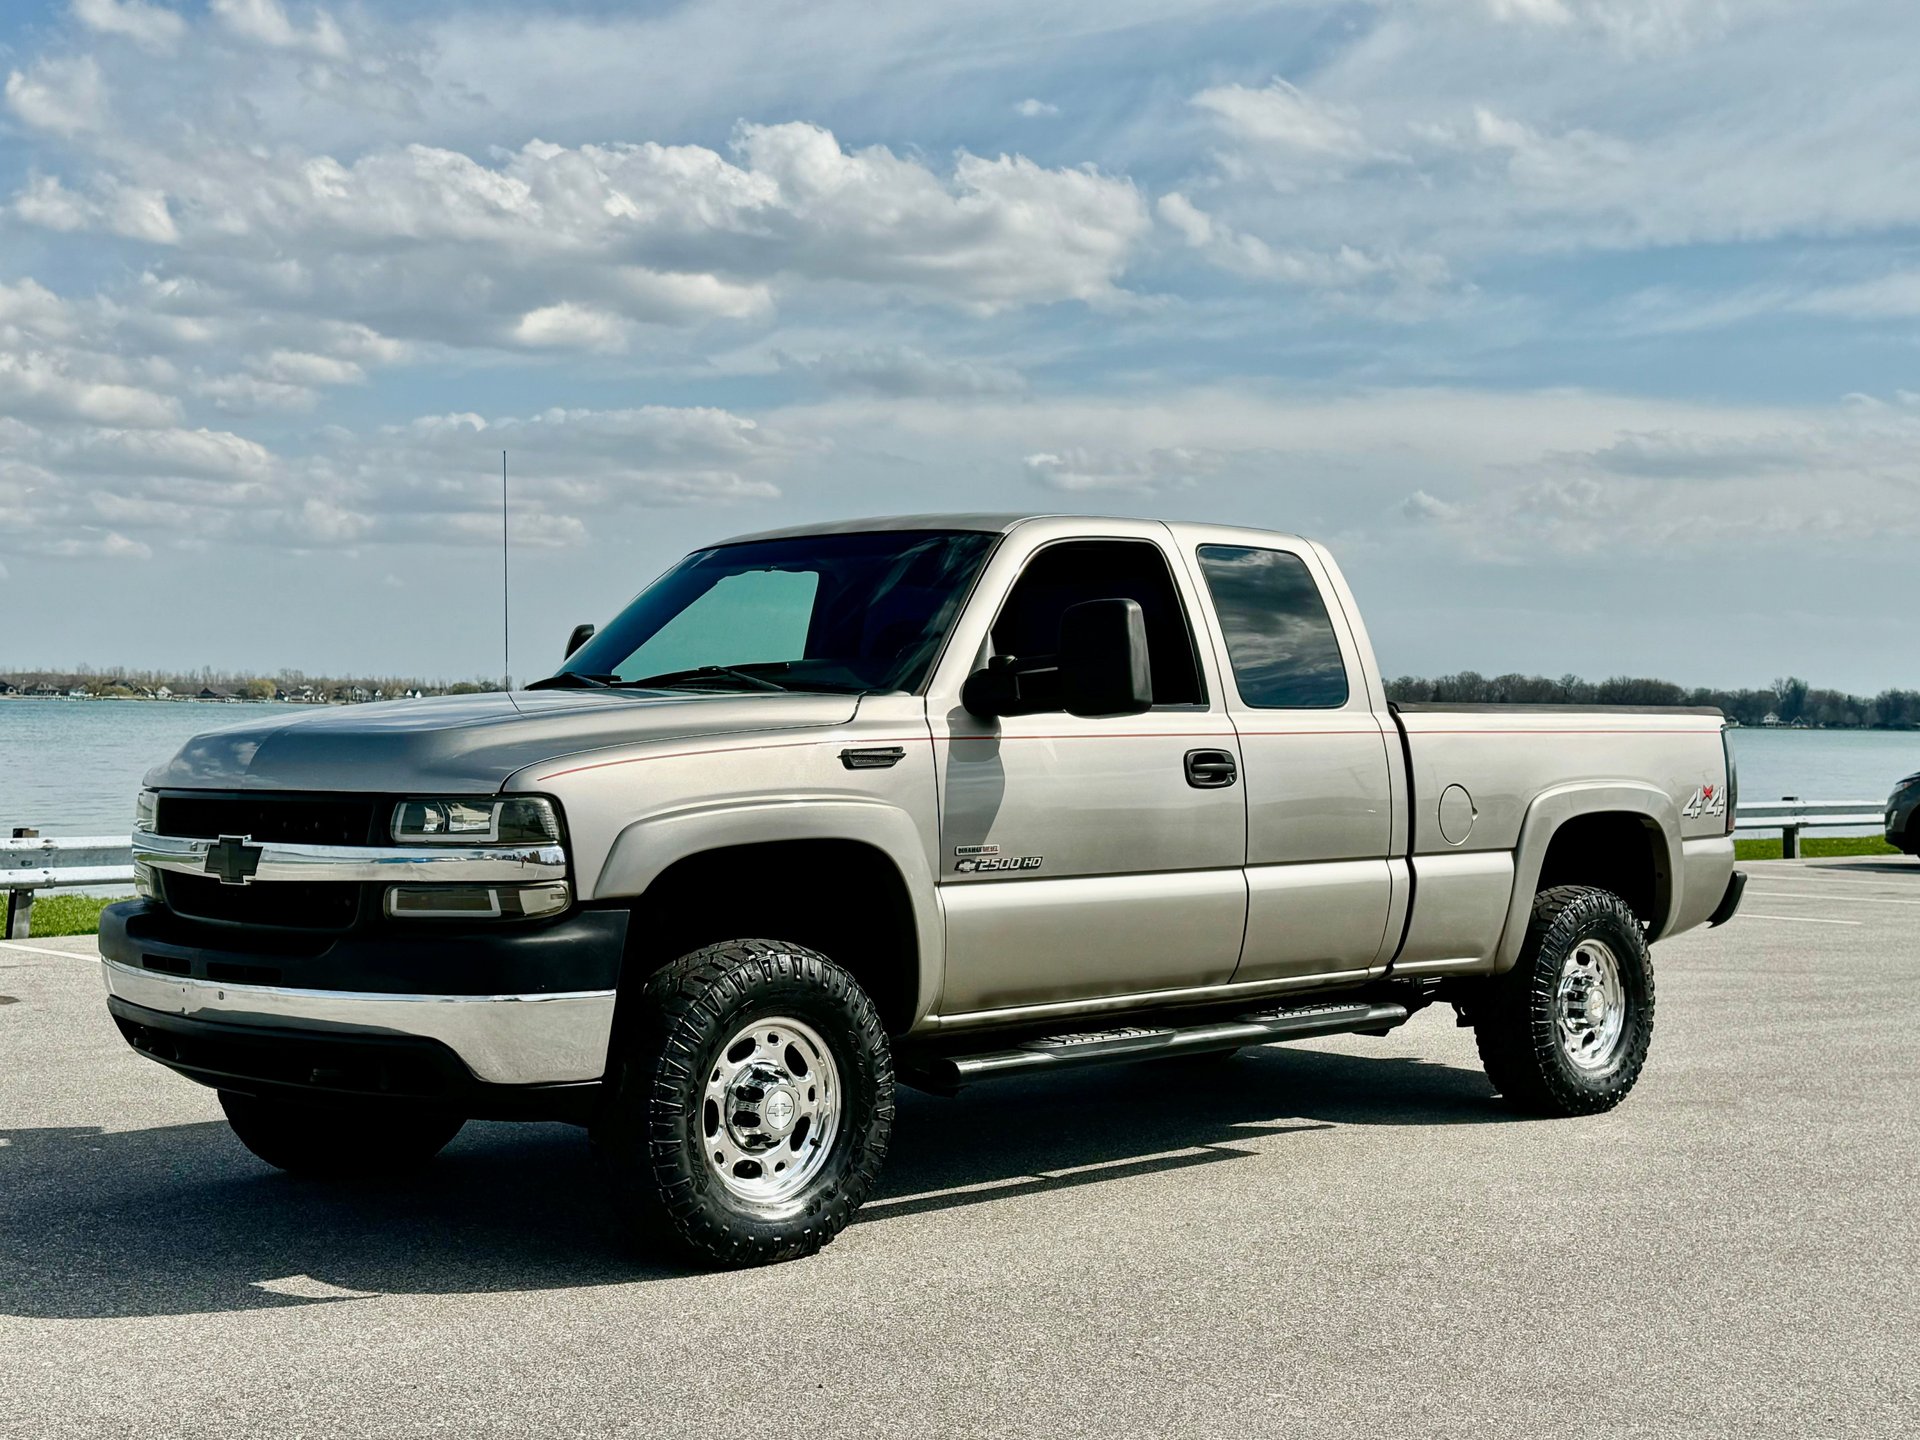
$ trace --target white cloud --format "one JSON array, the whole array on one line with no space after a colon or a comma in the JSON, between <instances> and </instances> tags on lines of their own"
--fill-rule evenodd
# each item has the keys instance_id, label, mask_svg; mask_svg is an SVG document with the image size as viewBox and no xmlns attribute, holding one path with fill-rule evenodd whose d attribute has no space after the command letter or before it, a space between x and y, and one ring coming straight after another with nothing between
<instances>
[{"instance_id":1,"label":"white cloud","mask_svg":"<svg viewBox=\"0 0 1920 1440\"><path fill-rule=\"evenodd\" d=\"M1708 0L1512 0L1469 7L1438 0L1383 7L1352 43L1336 47L1300 85L1213 85L1191 99L1214 119L1223 141L1205 165L1176 184L1216 222L1282 253L1431 253L1464 276L1518 257L1786 239L1813 245L1920 225L1920 157L1884 119L1912 107L1912 80L1896 57L1920 42L1919 11L1862 0L1811 8L1772 3L1735 7ZM1845 86L1810 78L1840 75Z\"/></svg>"},{"instance_id":2,"label":"white cloud","mask_svg":"<svg viewBox=\"0 0 1920 1440\"><path fill-rule=\"evenodd\" d=\"M1288 82L1276 77L1262 90L1234 84L1206 88L1193 96L1191 104L1214 115L1231 136L1258 146L1299 155L1338 161L1358 160L1370 154L1370 146L1351 116L1338 107L1313 99Z\"/></svg>"},{"instance_id":3,"label":"white cloud","mask_svg":"<svg viewBox=\"0 0 1920 1440\"><path fill-rule=\"evenodd\" d=\"M178 419L178 405L168 397L143 388L75 373L73 358L55 351L0 349L0 414L31 418L84 421L98 424L164 426Z\"/></svg>"},{"instance_id":4,"label":"white cloud","mask_svg":"<svg viewBox=\"0 0 1920 1440\"><path fill-rule=\"evenodd\" d=\"M1144 495L1191 485L1197 476L1218 467L1220 458L1203 451L1180 448L1130 452L1073 447L1057 453L1044 450L1024 456L1023 464L1029 477L1046 488L1071 494L1102 493Z\"/></svg>"},{"instance_id":5,"label":"white cloud","mask_svg":"<svg viewBox=\"0 0 1920 1440\"><path fill-rule=\"evenodd\" d=\"M522 457L514 468L512 526L515 544L549 548L581 545L611 517L664 508L753 506L781 496L776 478L787 462L821 449L745 417L709 407L642 407L623 410L557 410L491 420L473 413L442 414L362 433L330 428L312 455L284 455L229 431L178 427L141 430L86 424L39 425L0 419L0 550L64 556L137 556L158 547L258 544L305 550L394 544L460 546L498 542L498 462L502 448Z\"/></svg>"},{"instance_id":6,"label":"white cloud","mask_svg":"<svg viewBox=\"0 0 1920 1440\"><path fill-rule=\"evenodd\" d=\"M1731 20L1727 0L1482 0L1492 19L1552 30L1576 30L1592 35L1629 54L1671 50L1717 33Z\"/></svg>"},{"instance_id":7,"label":"white cloud","mask_svg":"<svg viewBox=\"0 0 1920 1440\"><path fill-rule=\"evenodd\" d=\"M5 86L5 97L9 110L28 127L67 136L103 129L109 120L109 103L101 69L90 54L74 57L37 59L25 70L10 71Z\"/></svg>"},{"instance_id":8,"label":"white cloud","mask_svg":"<svg viewBox=\"0 0 1920 1440\"><path fill-rule=\"evenodd\" d=\"M255 363L255 369L263 378L287 384L310 387L360 384L366 379L365 372L358 363L337 357L278 348Z\"/></svg>"},{"instance_id":9,"label":"white cloud","mask_svg":"<svg viewBox=\"0 0 1920 1440\"><path fill-rule=\"evenodd\" d=\"M912 348L895 346L825 353L805 360L782 354L776 359L783 370L808 376L832 392L898 396L969 396L1018 394L1026 390L1025 380L1016 369L988 362L933 357Z\"/></svg>"},{"instance_id":10,"label":"white cloud","mask_svg":"<svg viewBox=\"0 0 1920 1440\"><path fill-rule=\"evenodd\" d=\"M1792 301L1792 307L1811 313L1863 320L1884 320L1907 319L1920 315L1920 269L1899 269L1871 279L1840 285L1821 287Z\"/></svg>"},{"instance_id":11,"label":"white cloud","mask_svg":"<svg viewBox=\"0 0 1920 1440\"><path fill-rule=\"evenodd\" d=\"M1422 522L1450 522L1459 518L1459 507L1432 495L1424 490L1415 490L1402 501L1399 510L1403 517L1411 521Z\"/></svg>"},{"instance_id":12,"label":"white cloud","mask_svg":"<svg viewBox=\"0 0 1920 1440\"><path fill-rule=\"evenodd\" d=\"M11 207L18 218L68 232L94 226L171 244L180 252L164 303L347 319L386 334L455 344L615 351L628 344L630 323L678 325L769 319L776 295L851 285L981 312L1068 300L1107 303L1150 221L1131 183L1087 168L1048 169L1018 156L957 155L946 173L878 146L850 152L821 127L791 123L738 128L732 160L710 148L642 143L567 147L536 141L485 160L420 144L372 149L351 162L230 143L140 152L138 187L112 170L95 174L85 194L46 176L32 176Z\"/></svg>"},{"instance_id":13,"label":"white cloud","mask_svg":"<svg viewBox=\"0 0 1920 1440\"><path fill-rule=\"evenodd\" d=\"M172 9L143 0L70 0L70 12L82 26L97 33L125 38L146 49L159 53L173 53L186 31L186 21Z\"/></svg>"},{"instance_id":14,"label":"white cloud","mask_svg":"<svg viewBox=\"0 0 1920 1440\"><path fill-rule=\"evenodd\" d=\"M1177 190L1161 197L1155 206L1159 217L1213 264L1245 278L1276 282L1364 301L1378 318L1404 320L1422 318L1453 280L1445 259L1431 254L1372 253L1344 244L1327 253L1279 249L1257 236L1240 231L1199 209Z\"/></svg>"},{"instance_id":15,"label":"white cloud","mask_svg":"<svg viewBox=\"0 0 1920 1440\"><path fill-rule=\"evenodd\" d=\"M147 477L158 476L237 483L266 481L273 475L276 459L266 447L230 432L179 428L132 430L104 428L53 441L45 453L55 458L62 473Z\"/></svg>"},{"instance_id":16,"label":"white cloud","mask_svg":"<svg viewBox=\"0 0 1920 1440\"><path fill-rule=\"evenodd\" d=\"M1028 98L1020 101L1013 107L1016 113L1025 118L1046 118L1058 116L1061 112L1060 106L1034 98Z\"/></svg>"},{"instance_id":17,"label":"white cloud","mask_svg":"<svg viewBox=\"0 0 1920 1440\"><path fill-rule=\"evenodd\" d=\"M93 228L154 245L175 245L180 238L163 192L108 176L95 177L90 195L70 191L57 177L32 173L23 189L16 194L10 208L22 221L56 231L73 232Z\"/></svg>"},{"instance_id":18,"label":"white cloud","mask_svg":"<svg viewBox=\"0 0 1920 1440\"><path fill-rule=\"evenodd\" d=\"M97 558L113 560L145 560L151 558L153 552L147 544L112 531L101 531L90 528L88 533L42 542L34 546L37 553L58 558Z\"/></svg>"},{"instance_id":19,"label":"white cloud","mask_svg":"<svg viewBox=\"0 0 1920 1440\"><path fill-rule=\"evenodd\" d=\"M1575 128L1551 135L1483 105L1475 105L1468 123L1442 122L1415 127L1416 136L1443 149L1505 155L1510 178L1518 185L1540 188L1562 188L1594 183L1604 170L1625 168L1633 160L1632 149L1619 141L1585 128Z\"/></svg>"},{"instance_id":20,"label":"white cloud","mask_svg":"<svg viewBox=\"0 0 1920 1440\"><path fill-rule=\"evenodd\" d=\"M309 24L303 28L295 24L279 0L210 0L209 11L227 32L239 40L271 49L288 51L327 60L345 60L349 48L339 26L327 11L314 6Z\"/></svg>"},{"instance_id":21,"label":"white cloud","mask_svg":"<svg viewBox=\"0 0 1920 1440\"><path fill-rule=\"evenodd\" d=\"M626 348L626 325L618 315L567 302L528 311L513 328L513 336L521 344L537 348L562 348L602 351L616 351Z\"/></svg>"}]
</instances>

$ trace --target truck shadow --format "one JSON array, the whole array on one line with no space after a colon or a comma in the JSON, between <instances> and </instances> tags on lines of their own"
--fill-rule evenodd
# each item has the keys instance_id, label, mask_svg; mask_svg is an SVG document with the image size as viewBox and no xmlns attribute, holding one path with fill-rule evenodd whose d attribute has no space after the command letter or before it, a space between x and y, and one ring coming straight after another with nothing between
<instances>
[{"instance_id":1,"label":"truck shadow","mask_svg":"<svg viewBox=\"0 0 1920 1440\"><path fill-rule=\"evenodd\" d=\"M459 1294L558 1289L691 1277L683 1267L650 1261L626 1243L609 1218L582 1133L563 1126L475 1124L417 1178L353 1186L299 1181L265 1169L216 1121L118 1133L79 1128L0 1131L0 1314L37 1318L102 1318L238 1311L346 1303L363 1294ZM1144 1064L985 1087L951 1100L902 1091L895 1142L879 1191L862 1220L889 1220L1067 1186L1118 1182L1142 1174L1260 1156L1234 1143L1308 1134L1347 1124L1445 1125L1503 1118L1479 1073L1437 1065L1305 1051L1261 1050L1202 1071Z\"/></svg>"}]
</instances>

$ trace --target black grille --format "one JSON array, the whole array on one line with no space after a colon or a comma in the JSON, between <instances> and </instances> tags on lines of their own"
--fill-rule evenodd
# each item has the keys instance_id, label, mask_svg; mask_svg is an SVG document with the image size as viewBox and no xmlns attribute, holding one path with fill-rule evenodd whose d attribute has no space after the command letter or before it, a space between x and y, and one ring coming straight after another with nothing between
<instances>
[{"instance_id":1,"label":"black grille","mask_svg":"<svg viewBox=\"0 0 1920 1440\"><path fill-rule=\"evenodd\" d=\"M358 917L362 886L352 883L298 881L229 885L210 877L168 872L163 879L166 903L177 915L241 925L319 930L344 930L352 927Z\"/></svg>"},{"instance_id":2,"label":"black grille","mask_svg":"<svg viewBox=\"0 0 1920 1440\"><path fill-rule=\"evenodd\" d=\"M224 835L246 836L256 841L332 845L362 845L385 842L385 826L378 827L388 805L369 797L314 797L162 794L157 800L156 827L159 834L212 840Z\"/></svg>"}]
</instances>

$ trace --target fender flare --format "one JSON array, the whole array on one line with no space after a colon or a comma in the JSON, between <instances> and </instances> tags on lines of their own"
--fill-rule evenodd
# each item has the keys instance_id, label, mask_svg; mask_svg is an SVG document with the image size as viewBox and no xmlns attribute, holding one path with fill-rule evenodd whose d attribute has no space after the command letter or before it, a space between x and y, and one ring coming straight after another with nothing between
<instances>
[{"instance_id":1,"label":"fender flare","mask_svg":"<svg viewBox=\"0 0 1920 1440\"><path fill-rule=\"evenodd\" d=\"M1622 782L1578 782L1551 788L1536 796L1525 815L1515 849L1515 884L1494 967L1495 973L1505 972L1515 965L1524 942L1544 861L1556 833L1568 821L1588 815L1611 813L1632 814L1658 829L1665 850L1665 876L1657 877L1656 896L1665 899L1648 938L1656 939L1671 928L1680 911L1684 870L1680 819L1676 805L1667 793L1649 784Z\"/></svg>"},{"instance_id":2,"label":"fender flare","mask_svg":"<svg viewBox=\"0 0 1920 1440\"><path fill-rule=\"evenodd\" d=\"M775 842L818 840L863 844L885 855L902 877L912 911L918 950L914 1023L934 1009L944 977L944 923L936 882L918 824L906 810L881 801L847 797L825 798L760 798L704 803L650 815L626 825L610 848L593 888L596 898L641 897L671 865L710 851Z\"/></svg>"}]
</instances>

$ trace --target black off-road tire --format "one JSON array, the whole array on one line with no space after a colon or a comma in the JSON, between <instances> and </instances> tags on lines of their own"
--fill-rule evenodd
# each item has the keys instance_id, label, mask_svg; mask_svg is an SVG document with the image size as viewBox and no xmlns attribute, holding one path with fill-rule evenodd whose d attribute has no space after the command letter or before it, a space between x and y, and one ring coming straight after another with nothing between
<instances>
[{"instance_id":1,"label":"black off-road tire","mask_svg":"<svg viewBox=\"0 0 1920 1440\"><path fill-rule=\"evenodd\" d=\"M1568 886L1549 889L1536 896L1525 944L1513 969L1490 980L1468 1009L1485 1071L1506 1103L1541 1117L1568 1117L1601 1113L1617 1106L1633 1088L1644 1065L1652 1037L1655 1008L1655 985L1650 953L1640 921L1623 899L1604 889ZM1602 941L1615 956L1627 1001L1623 1034L1610 1062L1598 1070L1575 1066L1562 1046L1556 1023L1556 994L1567 957L1587 938Z\"/></svg>"},{"instance_id":2,"label":"black off-road tire","mask_svg":"<svg viewBox=\"0 0 1920 1440\"><path fill-rule=\"evenodd\" d=\"M763 939L740 939L707 946L667 965L647 979L624 1045L610 1067L608 1095L593 1128L593 1142L623 1224L641 1244L665 1244L698 1263L732 1268L767 1264L813 1254L842 1231L871 1192L885 1159L894 1115L894 1071L889 1038L874 1003L850 974L823 955L795 944ZM706 1084L728 1042L758 1019L779 1016L799 1020L824 1041L840 1077L839 1118L827 1155L805 1189L777 1204L758 1204L731 1192L709 1161L704 1133Z\"/></svg>"},{"instance_id":3,"label":"black off-road tire","mask_svg":"<svg viewBox=\"0 0 1920 1440\"><path fill-rule=\"evenodd\" d=\"M316 1179L366 1179L407 1173L426 1164L456 1136L465 1117L433 1107L372 1103L311 1105L222 1091L218 1097L233 1132L252 1154L270 1165L293 1174Z\"/></svg>"}]
</instances>

